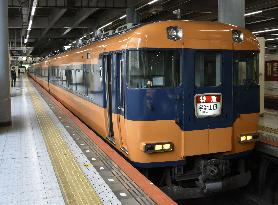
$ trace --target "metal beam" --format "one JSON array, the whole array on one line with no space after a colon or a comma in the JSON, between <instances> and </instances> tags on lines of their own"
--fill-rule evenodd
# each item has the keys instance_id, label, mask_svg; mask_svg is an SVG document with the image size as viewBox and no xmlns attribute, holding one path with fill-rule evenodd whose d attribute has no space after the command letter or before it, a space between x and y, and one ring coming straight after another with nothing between
<instances>
[{"instance_id":1,"label":"metal beam","mask_svg":"<svg viewBox=\"0 0 278 205\"><path fill-rule=\"evenodd\" d=\"M79 8L77 9L84 8L102 8L106 9L113 8L124 9L128 7L127 2L127 0L100 0L102 1L94 0L74 0L76 1L68 0L57 0L53 1L45 0L39 0L38 3L37 8ZM21 7L20 3L16 0L9 0L9 8L21 8Z\"/></svg>"},{"instance_id":2,"label":"metal beam","mask_svg":"<svg viewBox=\"0 0 278 205\"><path fill-rule=\"evenodd\" d=\"M34 20L33 18L32 30L35 29L45 29L49 27L56 29L61 28L65 29L66 26L68 28L72 26L72 17L63 16L58 20L53 24L55 25L50 26L52 20L51 16L56 16L55 14L48 16L35 16ZM7 20L9 20L9 29L22 29L22 18L20 17L11 17ZM80 29L88 28L89 24L85 21L80 24L81 25L74 27L77 28L82 28ZM50 17L50 22L49 20Z\"/></svg>"},{"instance_id":3,"label":"metal beam","mask_svg":"<svg viewBox=\"0 0 278 205\"><path fill-rule=\"evenodd\" d=\"M51 19L47 28L45 28L40 37L37 41L36 46L35 44L35 48L38 44L39 45L41 39L43 39L46 34L55 24L65 13L68 10L66 9L55 9L51 15L52 17L52 19Z\"/></svg>"},{"instance_id":4,"label":"metal beam","mask_svg":"<svg viewBox=\"0 0 278 205\"><path fill-rule=\"evenodd\" d=\"M83 21L87 18L98 9L81 9L75 16L73 22L73 23L70 28L66 29L61 36L63 36L70 32L71 30L77 26Z\"/></svg>"},{"instance_id":5,"label":"metal beam","mask_svg":"<svg viewBox=\"0 0 278 205\"><path fill-rule=\"evenodd\" d=\"M22 12L22 34L20 35L24 36L26 35L29 21L29 8L30 8L28 4L27 3L23 5L25 6L22 6L21 10Z\"/></svg>"}]
</instances>

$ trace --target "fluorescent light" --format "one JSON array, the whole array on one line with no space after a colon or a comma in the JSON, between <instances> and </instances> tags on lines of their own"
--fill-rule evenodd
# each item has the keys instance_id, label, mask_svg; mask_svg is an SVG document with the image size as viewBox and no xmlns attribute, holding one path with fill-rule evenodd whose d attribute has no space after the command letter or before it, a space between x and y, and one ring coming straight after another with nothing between
<instances>
[{"instance_id":1,"label":"fluorescent light","mask_svg":"<svg viewBox=\"0 0 278 205\"><path fill-rule=\"evenodd\" d=\"M278 34L269 34L271 35L278 36Z\"/></svg>"},{"instance_id":2,"label":"fluorescent light","mask_svg":"<svg viewBox=\"0 0 278 205\"><path fill-rule=\"evenodd\" d=\"M274 20L276 18L269 18L267 19L255 21L248 23L246 23L247 25L252 24L263 22L270 21L270 20Z\"/></svg>"},{"instance_id":3,"label":"fluorescent light","mask_svg":"<svg viewBox=\"0 0 278 205\"><path fill-rule=\"evenodd\" d=\"M31 12L31 16L34 16L37 4L37 0L34 0L33 3Z\"/></svg>"},{"instance_id":4,"label":"fluorescent light","mask_svg":"<svg viewBox=\"0 0 278 205\"><path fill-rule=\"evenodd\" d=\"M273 28L275 29L267 29L259 31L252 32L253 34L266 33L267 32L278 31L278 28Z\"/></svg>"},{"instance_id":5,"label":"fluorescent light","mask_svg":"<svg viewBox=\"0 0 278 205\"><path fill-rule=\"evenodd\" d=\"M146 4L150 5L160 0L153 0L148 3Z\"/></svg>"},{"instance_id":6,"label":"fluorescent light","mask_svg":"<svg viewBox=\"0 0 278 205\"><path fill-rule=\"evenodd\" d=\"M36 8L37 7L32 7L31 14L31 16L34 16Z\"/></svg>"},{"instance_id":7,"label":"fluorescent light","mask_svg":"<svg viewBox=\"0 0 278 205\"><path fill-rule=\"evenodd\" d=\"M125 15L124 15L119 18L119 19L123 19L127 16Z\"/></svg>"},{"instance_id":8,"label":"fluorescent light","mask_svg":"<svg viewBox=\"0 0 278 205\"><path fill-rule=\"evenodd\" d=\"M32 24L32 20L31 18L29 22L28 29L26 30L31 30Z\"/></svg>"},{"instance_id":9,"label":"fluorescent light","mask_svg":"<svg viewBox=\"0 0 278 205\"><path fill-rule=\"evenodd\" d=\"M135 9L137 11L148 5L150 5L160 0L153 0L151 1L150 2L139 7Z\"/></svg>"},{"instance_id":10,"label":"fluorescent light","mask_svg":"<svg viewBox=\"0 0 278 205\"><path fill-rule=\"evenodd\" d=\"M33 21L33 17L35 13L36 8L38 0L33 0L33 4L32 6L31 13L28 26L27 31L27 35L24 41L24 43L27 43L28 42L29 34L30 33Z\"/></svg>"},{"instance_id":11,"label":"fluorescent light","mask_svg":"<svg viewBox=\"0 0 278 205\"><path fill-rule=\"evenodd\" d=\"M75 41L71 43L76 43L76 41Z\"/></svg>"},{"instance_id":12,"label":"fluorescent light","mask_svg":"<svg viewBox=\"0 0 278 205\"><path fill-rule=\"evenodd\" d=\"M257 11L251 12L249 13L247 13L243 16L249 16L258 14L264 12L261 10Z\"/></svg>"},{"instance_id":13,"label":"fluorescent light","mask_svg":"<svg viewBox=\"0 0 278 205\"><path fill-rule=\"evenodd\" d=\"M105 25L99 28L99 30L103 29L103 28L108 26L112 24L112 22L110 22Z\"/></svg>"},{"instance_id":14,"label":"fluorescent light","mask_svg":"<svg viewBox=\"0 0 278 205\"><path fill-rule=\"evenodd\" d=\"M264 40L266 41L271 41L278 40L278 38L270 38L268 39Z\"/></svg>"}]
</instances>

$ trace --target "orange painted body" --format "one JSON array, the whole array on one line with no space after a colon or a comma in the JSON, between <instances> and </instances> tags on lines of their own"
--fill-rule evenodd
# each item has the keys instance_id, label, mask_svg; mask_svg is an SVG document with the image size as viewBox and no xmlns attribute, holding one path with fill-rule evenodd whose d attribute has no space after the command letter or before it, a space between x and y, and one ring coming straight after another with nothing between
<instances>
[{"instance_id":1,"label":"orange painted body","mask_svg":"<svg viewBox=\"0 0 278 205\"><path fill-rule=\"evenodd\" d=\"M123 148L127 149L128 153L127 157L132 161L142 163L146 163L172 161L177 161L182 160L186 157L214 153L219 153L232 154L252 150L255 142L243 144L238 143L240 134L252 133L256 133L257 129L258 117L258 113L240 115L234 123L232 127L189 131L184 131L172 120L142 121L135 121L124 119L124 117L113 113L112 117L115 142L115 147L124 154ZM98 58L101 53L132 48L182 48L205 49L244 50L259 50L258 43L249 31L233 26L218 23L208 22L174 21L166 21L147 25L140 27L121 35L110 38L104 41L97 42L87 46L73 50L51 58L33 66L35 67L46 68L49 66L64 66L72 64L98 64ZM107 110L52 84L42 80L31 74L29 75L49 92L90 127L104 138L108 136L108 126L105 117L107 114ZM155 154L148 154L143 151L143 147L145 143L154 143L157 142L172 142L174 145L174 150L170 152ZM182 40L176 41L168 40L166 30L167 26L178 26L184 31ZM236 44L232 43L231 29L240 29L244 34L244 42ZM86 58L89 52L91 58Z\"/></svg>"}]
</instances>

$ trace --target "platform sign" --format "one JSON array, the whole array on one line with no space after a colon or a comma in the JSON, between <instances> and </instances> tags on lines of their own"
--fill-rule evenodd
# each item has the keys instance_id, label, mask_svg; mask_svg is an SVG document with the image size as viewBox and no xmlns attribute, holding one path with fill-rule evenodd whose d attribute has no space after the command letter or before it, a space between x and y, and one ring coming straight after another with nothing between
<instances>
[{"instance_id":1,"label":"platform sign","mask_svg":"<svg viewBox=\"0 0 278 205\"><path fill-rule=\"evenodd\" d=\"M221 114L222 106L222 97L220 93L215 94L207 93L205 94L199 94L195 95L195 113L197 118L211 117L218 116Z\"/></svg>"}]
</instances>

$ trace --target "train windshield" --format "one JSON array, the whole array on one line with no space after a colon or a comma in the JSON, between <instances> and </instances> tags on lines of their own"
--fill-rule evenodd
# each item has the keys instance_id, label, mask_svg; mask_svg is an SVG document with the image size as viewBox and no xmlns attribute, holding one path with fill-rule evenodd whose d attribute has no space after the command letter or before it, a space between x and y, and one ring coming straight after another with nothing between
<instances>
[{"instance_id":1,"label":"train windshield","mask_svg":"<svg viewBox=\"0 0 278 205\"><path fill-rule=\"evenodd\" d=\"M220 53L202 52L198 52L195 56L195 86L198 87L217 86L221 85L221 73L222 57Z\"/></svg>"},{"instance_id":2,"label":"train windshield","mask_svg":"<svg viewBox=\"0 0 278 205\"><path fill-rule=\"evenodd\" d=\"M253 52L251 53L239 52L234 54L233 60L234 72L234 85L254 85L258 84L258 53Z\"/></svg>"},{"instance_id":3,"label":"train windshield","mask_svg":"<svg viewBox=\"0 0 278 205\"><path fill-rule=\"evenodd\" d=\"M166 87L175 87L179 86L180 82L180 55L179 51L173 50L158 51L148 50L142 51L129 51L129 55L128 59L129 61L128 72L129 80L128 86L132 88L145 88Z\"/></svg>"}]
</instances>

